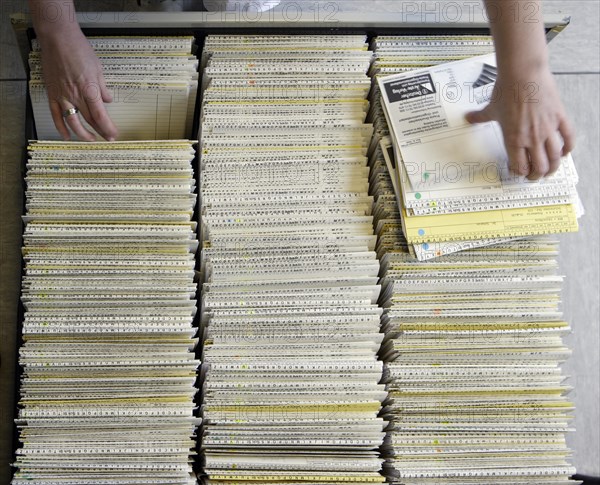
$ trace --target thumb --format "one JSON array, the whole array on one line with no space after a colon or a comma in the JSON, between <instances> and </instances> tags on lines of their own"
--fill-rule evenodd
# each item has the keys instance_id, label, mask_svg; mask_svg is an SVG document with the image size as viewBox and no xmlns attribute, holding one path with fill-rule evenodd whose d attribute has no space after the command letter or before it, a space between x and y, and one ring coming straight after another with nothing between
<instances>
[{"instance_id":1,"label":"thumb","mask_svg":"<svg viewBox=\"0 0 600 485\"><path fill-rule=\"evenodd\" d=\"M488 105L487 107L482 110L478 111L473 111L466 114L465 118L468 122L472 124L488 122L494 119L492 111Z\"/></svg>"}]
</instances>

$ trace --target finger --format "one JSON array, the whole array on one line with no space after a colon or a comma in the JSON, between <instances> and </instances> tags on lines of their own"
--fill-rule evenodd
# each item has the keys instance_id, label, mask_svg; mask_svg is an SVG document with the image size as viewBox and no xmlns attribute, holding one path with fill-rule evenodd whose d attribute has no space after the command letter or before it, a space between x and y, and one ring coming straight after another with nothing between
<instances>
[{"instance_id":1,"label":"finger","mask_svg":"<svg viewBox=\"0 0 600 485\"><path fill-rule=\"evenodd\" d=\"M101 78L98 83L91 83L87 85L83 91L85 103L81 110L85 120L104 138L110 141L114 140L118 133L116 127L109 116L104 105L102 91L104 84Z\"/></svg>"},{"instance_id":2,"label":"finger","mask_svg":"<svg viewBox=\"0 0 600 485\"><path fill-rule=\"evenodd\" d=\"M465 115L466 121L472 124L488 122L493 120L494 118L491 108L488 106L482 110L470 112Z\"/></svg>"},{"instance_id":3,"label":"finger","mask_svg":"<svg viewBox=\"0 0 600 485\"><path fill-rule=\"evenodd\" d=\"M65 122L71 129L81 140L88 141L95 141L96 137L82 125L81 121L78 114L72 114L64 117ZM74 107L70 102L66 100L62 100L60 104L63 112L68 109Z\"/></svg>"},{"instance_id":4,"label":"finger","mask_svg":"<svg viewBox=\"0 0 600 485\"><path fill-rule=\"evenodd\" d=\"M54 100L50 100L49 104L51 113L55 126L62 138L66 141L70 140L71 136L68 128L63 117L63 111L59 103Z\"/></svg>"},{"instance_id":5,"label":"finger","mask_svg":"<svg viewBox=\"0 0 600 485\"><path fill-rule=\"evenodd\" d=\"M509 160L509 168L512 173L520 175L528 176L530 171L530 165L528 156L527 151L524 147L520 147L510 146L507 145L507 152Z\"/></svg>"},{"instance_id":6,"label":"finger","mask_svg":"<svg viewBox=\"0 0 600 485\"><path fill-rule=\"evenodd\" d=\"M550 175L556 172L560 165L560 158L562 153L561 148L561 144L557 133L546 140L545 144L545 148L546 154L549 164L548 172L546 176Z\"/></svg>"},{"instance_id":7,"label":"finger","mask_svg":"<svg viewBox=\"0 0 600 485\"><path fill-rule=\"evenodd\" d=\"M103 78L100 81L100 86L102 101L105 103L110 103L113 101L113 97L111 93L109 91Z\"/></svg>"},{"instance_id":8,"label":"finger","mask_svg":"<svg viewBox=\"0 0 600 485\"><path fill-rule=\"evenodd\" d=\"M89 109L90 116L93 122L88 121L106 140L111 141L115 140L118 135L118 130L110 117L102 100L98 99L93 101L88 102L87 108Z\"/></svg>"},{"instance_id":9,"label":"finger","mask_svg":"<svg viewBox=\"0 0 600 485\"><path fill-rule=\"evenodd\" d=\"M59 92L55 99L57 99L62 106L62 102L69 102L69 100L76 100L78 97L78 89L76 84L72 82L68 82L64 81L66 82L61 83Z\"/></svg>"},{"instance_id":10,"label":"finger","mask_svg":"<svg viewBox=\"0 0 600 485\"><path fill-rule=\"evenodd\" d=\"M537 143L528 149L530 161L530 168L529 175L526 177L530 180L537 180L546 175L549 170L549 163L547 154L545 144L541 143Z\"/></svg>"},{"instance_id":11,"label":"finger","mask_svg":"<svg viewBox=\"0 0 600 485\"><path fill-rule=\"evenodd\" d=\"M575 137L574 130L569 120L565 116L560 121L558 129L563 139L563 143L562 154L564 156L571 152L575 146Z\"/></svg>"},{"instance_id":12,"label":"finger","mask_svg":"<svg viewBox=\"0 0 600 485\"><path fill-rule=\"evenodd\" d=\"M105 134L104 134L102 129L96 121L93 116L90 109L89 103L87 103L83 100L78 102L80 107L79 110L81 115L86 122L100 135L105 138L106 138ZM94 133L94 139L96 136Z\"/></svg>"},{"instance_id":13,"label":"finger","mask_svg":"<svg viewBox=\"0 0 600 485\"><path fill-rule=\"evenodd\" d=\"M101 134L92 117L90 113L88 105L82 99L76 103L78 103L80 115L87 123L90 126L97 132L95 133ZM92 133L95 139L96 139L96 134ZM82 124L86 130L87 128L82 123ZM80 121L81 123L81 118Z\"/></svg>"}]
</instances>

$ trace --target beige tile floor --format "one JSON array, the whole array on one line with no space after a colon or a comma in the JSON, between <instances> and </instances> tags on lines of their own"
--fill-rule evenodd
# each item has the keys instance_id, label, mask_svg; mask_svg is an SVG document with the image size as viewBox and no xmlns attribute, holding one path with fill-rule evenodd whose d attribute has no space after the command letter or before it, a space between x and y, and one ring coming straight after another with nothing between
<instances>
[{"instance_id":1,"label":"beige tile floor","mask_svg":"<svg viewBox=\"0 0 600 485\"><path fill-rule=\"evenodd\" d=\"M565 104L577 129L577 147L573 153L581 178L579 189L587 212L578 234L562 237L560 264L566 279L563 294L563 305L566 318L572 323L573 333L568 339L574 354L565 367L571 378L577 410L574 424L578 430L569 437L575 452L574 461L579 473L600 476L600 403L599 256L600 234L599 216L600 80L600 2L596 0L563 1L545 0L544 12L571 15L571 25L550 44L551 62ZM18 54L9 18L11 13L26 11L26 0L0 0L0 10L0 297L0 483L7 483L10 475L9 465L12 447L15 350L20 268L20 216L22 204L22 176L20 166L24 148L25 73ZM410 2L398 0L347 1L339 0L335 6L341 11L379 11L404 12L408 4L429 5L437 2ZM135 0L77 1L79 10L137 10ZM296 3L305 8L314 8L318 1L304 0ZM477 8L472 2L454 2Z\"/></svg>"}]
</instances>

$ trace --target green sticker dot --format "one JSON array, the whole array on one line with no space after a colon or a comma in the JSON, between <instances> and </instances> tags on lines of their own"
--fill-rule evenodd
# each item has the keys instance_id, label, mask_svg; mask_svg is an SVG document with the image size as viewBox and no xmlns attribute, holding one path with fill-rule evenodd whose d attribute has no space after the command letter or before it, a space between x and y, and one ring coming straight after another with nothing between
<instances>
[{"instance_id":1,"label":"green sticker dot","mask_svg":"<svg viewBox=\"0 0 600 485\"><path fill-rule=\"evenodd\" d=\"M416 193L415 196L416 199L420 199L421 198L421 194L420 193Z\"/></svg>"}]
</instances>

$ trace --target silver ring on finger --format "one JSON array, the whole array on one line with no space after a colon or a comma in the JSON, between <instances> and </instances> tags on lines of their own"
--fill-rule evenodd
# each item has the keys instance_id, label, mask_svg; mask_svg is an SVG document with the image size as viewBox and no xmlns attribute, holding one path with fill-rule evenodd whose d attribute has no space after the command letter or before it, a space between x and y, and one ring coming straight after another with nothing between
<instances>
[{"instance_id":1,"label":"silver ring on finger","mask_svg":"<svg viewBox=\"0 0 600 485\"><path fill-rule=\"evenodd\" d=\"M62 114L64 118L66 118L70 116L75 115L78 113L79 113L79 109L75 107L71 107L65 110L64 110Z\"/></svg>"}]
</instances>

